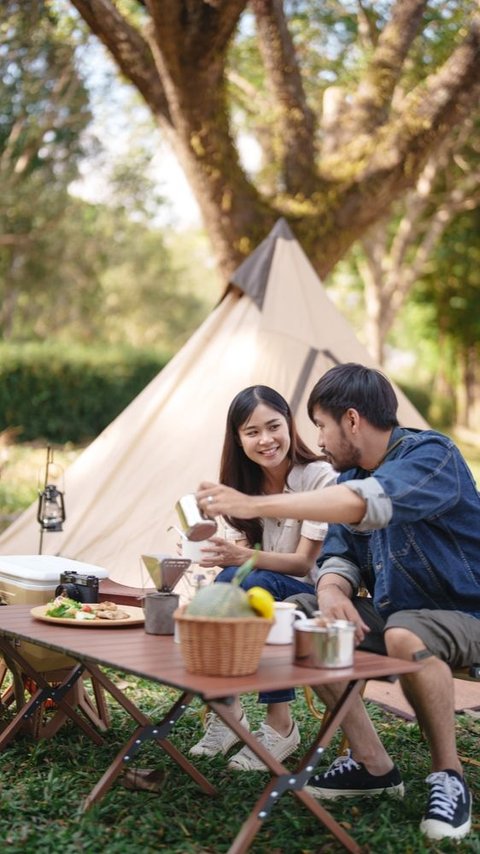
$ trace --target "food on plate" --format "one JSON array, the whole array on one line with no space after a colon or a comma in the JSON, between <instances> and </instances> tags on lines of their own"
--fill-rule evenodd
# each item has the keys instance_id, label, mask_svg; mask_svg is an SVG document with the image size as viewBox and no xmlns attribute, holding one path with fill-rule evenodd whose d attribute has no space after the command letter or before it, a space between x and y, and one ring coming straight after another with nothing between
<instances>
[{"instance_id":1,"label":"food on plate","mask_svg":"<svg viewBox=\"0 0 480 854\"><path fill-rule=\"evenodd\" d=\"M101 619L116 620L130 619L130 615L118 607L116 603L112 602L90 603L82 603L61 595L48 604L45 612L46 616L60 619L89 620Z\"/></svg>"},{"instance_id":2,"label":"food on plate","mask_svg":"<svg viewBox=\"0 0 480 854\"><path fill-rule=\"evenodd\" d=\"M99 619L116 620L129 618L129 614L128 614L120 609L115 605L114 608L104 609L98 609L96 612L96 617Z\"/></svg>"}]
</instances>

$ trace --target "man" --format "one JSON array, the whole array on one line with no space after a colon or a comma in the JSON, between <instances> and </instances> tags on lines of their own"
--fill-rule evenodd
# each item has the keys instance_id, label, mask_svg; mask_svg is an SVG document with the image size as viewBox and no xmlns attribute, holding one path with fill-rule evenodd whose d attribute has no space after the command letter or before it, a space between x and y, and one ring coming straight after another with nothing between
<instances>
[{"instance_id":1,"label":"man","mask_svg":"<svg viewBox=\"0 0 480 854\"><path fill-rule=\"evenodd\" d=\"M480 497L471 473L457 448L448 438L434 431L411 430L398 427L396 394L388 380L379 372L354 363L334 367L319 380L310 394L307 411L319 430L319 447L340 475L337 484L317 493L247 496L223 486L201 483L197 496L200 506L211 515L222 514L243 518L262 516L304 518L330 523L321 557L317 593L318 608L328 617L354 621L357 643L377 650L383 633L384 650L392 656L408 659L425 659L422 670L401 677L402 688L425 734L431 752L432 772L426 779L431 791L420 829L429 839L463 838L471 829L471 799L456 748L452 668L480 662ZM360 697L342 724L352 750L335 760L328 770L309 779L308 791L320 798L379 794L403 795L403 786L399 772L381 744ZM325 700L330 706L342 689L339 685L325 693ZM366 587L372 598L357 598L359 587Z\"/></svg>"}]
</instances>

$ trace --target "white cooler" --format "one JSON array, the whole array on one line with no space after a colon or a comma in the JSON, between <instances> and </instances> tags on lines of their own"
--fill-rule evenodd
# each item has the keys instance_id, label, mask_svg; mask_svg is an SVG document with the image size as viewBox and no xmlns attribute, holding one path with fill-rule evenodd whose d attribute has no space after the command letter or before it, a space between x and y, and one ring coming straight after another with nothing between
<instances>
[{"instance_id":1,"label":"white cooler","mask_svg":"<svg viewBox=\"0 0 480 854\"><path fill-rule=\"evenodd\" d=\"M66 571L74 571L82 575L92 575L102 579L108 577L108 571L98 566L62 557L45 555L7 556L0 556L0 595L5 604L30 604L34 605L45 604L53 598L62 573Z\"/></svg>"},{"instance_id":2,"label":"white cooler","mask_svg":"<svg viewBox=\"0 0 480 854\"><path fill-rule=\"evenodd\" d=\"M60 581L60 574L66 571L74 571L81 575L93 575L101 579L108 578L108 571L101 567L58 556L39 555L0 556L0 592L1 602L7 605L14 604L29 604L33 606L45 604L54 598L55 590ZM40 661L45 671L53 670L70 664L71 660L62 654L53 652L32 644L21 642L22 652L38 667Z\"/></svg>"}]
</instances>

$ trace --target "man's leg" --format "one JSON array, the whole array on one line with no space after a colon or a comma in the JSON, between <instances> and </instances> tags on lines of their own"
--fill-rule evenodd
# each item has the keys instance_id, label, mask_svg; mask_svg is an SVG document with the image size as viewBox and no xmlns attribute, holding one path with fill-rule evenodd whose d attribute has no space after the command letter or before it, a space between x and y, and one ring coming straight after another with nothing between
<instances>
[{"instance_id":1,"label":"man's leg","mask_svg":"<svg viewBox=\"0 0 480 854\"><path fill-rule=\"evenodd\" d=\"M399 676L403 692L414 710L418 721L430 747L433 771L452 769L462 775L462 768L456 748L455 724L454 687L452 672L449 665L433 655L426 659L424 666L419 672ZM423 641L411 631L400 628L390 628L385 633L385 641L388 654L394 657L410 660L424 647Z\"/></svg>"},{"instance_id":2,"label":"man's leg","mask_svg":"<svg viewBox=\"0 0 480 854\"><path fill-rule=\"evenodd\" d=\"M426 653L424 668L416 673L400 678L405 695L414 709L429 745L433 770L426 781L430 788L429 800L419 829L430 839L439 840L445 838L462 839L471 830L471 796L464 778L456 747L454 689L451 667L472 663L480 651L480 621L468 615L457 612L420 610L397 612L388 621L385 633L385 644L390 655L411 660L418 653Z\"/></svg>"}]
</instances>

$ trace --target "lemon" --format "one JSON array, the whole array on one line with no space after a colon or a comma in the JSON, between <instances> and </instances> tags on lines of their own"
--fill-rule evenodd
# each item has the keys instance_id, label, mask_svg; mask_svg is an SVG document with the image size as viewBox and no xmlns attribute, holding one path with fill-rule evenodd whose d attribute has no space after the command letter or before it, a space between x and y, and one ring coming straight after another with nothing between
<instances>
[{"instance_id":1,"label":"lemon","mask_svg":"<svg viewBox=\"0 0 480 854\"><path fill-rule=\"evenodd\" d=\"M260 616L267 619L273 618L274 614L274 605L275 601L270 592L260 587L256 586L246 591L249 603L252 609Z\"/></svg>"}]
</instances>

